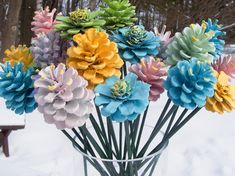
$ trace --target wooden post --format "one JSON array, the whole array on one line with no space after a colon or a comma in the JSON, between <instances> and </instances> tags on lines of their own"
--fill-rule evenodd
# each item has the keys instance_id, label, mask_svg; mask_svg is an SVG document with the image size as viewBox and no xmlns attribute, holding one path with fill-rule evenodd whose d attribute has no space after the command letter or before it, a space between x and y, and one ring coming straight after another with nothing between
<instances>
[{"instance_id":1,"label":"wooden post","mask_svg":"<svg viewBox=\"0 0 235 176\"><path fill-rule=\"evenodd\" d=\"M2 141L3 140L2 144L3 146L2 145L3 149L3 152L7 158L8 156L9 158L9 148L8 137L11 131L12 130L2 130L1 132L3 137Z\"/></svg>"},{"instance_id":2,"label":"wooden post","mask_svg":"<svg viewBox=\"0 0 235 176\"><path fill-rule=\"evenodd\" d=\"M3 152L7 158L8 157L10 156L9 149L8 136L10 135L11 131L15 130L22 129L24 128L23 124L22 126L0 126L0 129L3 131L0 131L0 147L2 144Z\"/></svg>"}]
</instances>

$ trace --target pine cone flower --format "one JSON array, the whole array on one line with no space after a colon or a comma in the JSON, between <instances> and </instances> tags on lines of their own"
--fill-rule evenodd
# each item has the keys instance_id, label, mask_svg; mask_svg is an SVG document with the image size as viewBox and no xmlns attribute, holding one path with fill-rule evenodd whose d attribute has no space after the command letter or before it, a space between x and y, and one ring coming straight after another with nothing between
<instances>
[{"instance_id":1,"label":"pine cone flower","mask_svg":"<svg viewBox=\"0 0 235 176\"><path fill-rule=\"evenodd\" d=\"M154 35L154 34L155 33L146 31L143 26L134 26L129 28L125 28L118 30L118 33L114 33L111 37L113 41L115 41L118 45L120 57L129 62L132 64L138 63L142 57L148 58L150 56L157 56L160 45L160 38Z\"/></svg>"},{"instance_id":2,"label":"pine cone flower","mask_svg":"<svg viewBox=\"0 0 235 176\"><path fill-rule=\"evenodd\" d=\"M219 38L221 38L221 37L226 35L226 33L222 31L221 32L221 27L222 26L218 25L218 20L216 20L215 19L214 24L211 19L206 20L208 21L204 21L203 20L202 25L206 25L206 31L204 32L208 32L212 31L214 32L214 36L210 39L210 42L213 42L215 46L216 50L213 52L210 53L215 57L218 58L222 55L224 49L225 41Z\"/></svg>"},{"instance_id":3,"label":"pine cone flower","mask_svg":"<svg viewBox=\"0 0 235 176\"><path fill-rule=\"evenodd\" d=\"M96 28L101 29L105 22L104 20L98 18L101 12L100 11L96 11L92 12L90 10L86 9L79 9L75 11L69 13L69 16L63 16L59 15L56 17L57 23L55 26L56 31L59 31L62 38L71 39L73 35L80 33L84 33L86 29L91 28Z\"/></svg>"},{"instance_id":4,"label":"pine cone flower","mask_svg":"<svg viewBox=\"0 0 235 176\"><path fill-rule=\"evenodd\" d=\"M213 70L210 64L201 62L197 58L193 58L189 61L183 60L185 61L179 61L175 66L170 68L168 72L168 76L166 81L164 82L164 86L168 93L168 97L172 100L174 104L184 107L188 109L193 109L196 107L202 107L205 105L207 97L212 97L214 94L214 86L216 79L214 76Z\"/></svg>"},{"instance_id":5,"label":"pine cone flower","mask_svg":"<svg viewBox=\"0 0 235 176\"><path fill-rule=\"evenodd\" d=\"M33 26L31 30L34 31L35 34L43 33L47 34L50 31L54 29L54 23L55 25L54 17L56 10L57 9L53 9L50 13L49 7L46 7L44 10L42 9L38 11L35 12L35 16L33 18L34 21L30 24Z\"/></svg>"},{"instance_id":6,"label":"pine cone flower","mask_svg":"<svg viewBox=\"0 0 235 176\"><path fill-rule=\"evenodd\" d=\"M51 31L47 33L48 34L42 33L38 34L36 38L33 38L31 43L32 45L30 49L34 58L35 64L37 67L42 68L43 68L53 63L54 64L56 65L62 62L64 62L63 59L63 58L60 53L61 53L61 48L60 35L54 31Z\"/></svg>"},{"instance_id":7,"label":"pine cone flower","mask_svg":"<svg viewBox=\"0 0 235 176\"><path fill-rule=\"evenodd\" d=\"M92 101L94 97L94 93L91 91L86 89L87 83L88 82L78 75L77 71L72 68L66 69L65 64L60 64L56 67L53 65L47 67L43 69L39 72L40 77L35 81L34 85L37 90L35 94L35 98L38 103L38 109L43 115L46 122L55 124L58 129L70 128L83 126L88 118L93 108Z\"/></svg>"},{"instance_id":8,"label":"pine cone flower","mask_svg":"<svg viewBox=\"0 0 235 176\"><path fill-rule=\"evenodd\" d=\"M84 77L89 83L89 88L93 88L94 85L103 83L107 77L110 77L114 75L118 77L121 75L120 68L122 67L123 63L122 59L118 56L118 49L115 43L110 41L107 34L104 32L99 32L94 28L86 30L85 34L78 34L73 37L74 41L79 45L70 47L67 51L68 57L67 61L67 65L74 68L78 70L78 73Z\"/></svg>"},{"instance_id":9,"label":"pine cone flower","mask_svg":"<svg viewBox=\"0 0 235 176\"><path fill-rule=\"evenodd\" d=\"M14 66L15 63L22 62L24 66L24 69L27 69L32 66L33 62L33 57L29 49L30 48L28 48L24 45L19 45L16 49L15 46L11 46L11 48L6 50L5 53L6 57L3 60L4 64L6 62L10 62L11 66Z\"/></svg>"},{"instance_id":10,"label":"pine cone flower","mask_svg":"<svg viewBox=\"0 0 235 176\"><path fill-rule=\"evenodd\" d=\"M153 57L150 57L149 61L145 60L146 59L141 59L141 62L137 64L132 65L129 69L129 71L135 73L138 77L138 79L150 85L151 87L150 86L149 100L151 101L155 101L159 99L160 97L160 93L161 95L164 91L163 83L164 81L163 77L166 76L167 73L165 67L164 69L164 65L160 60L160 59L155 60Z\"/></svg>"},{"instance_id":11,"label":"pine cone flower","mask_svg":"<svg viewBox=\"0 0 235 176\"><path fill-rule=\"evenodd\" d=\"M207 99L206 106L205 106L208 111L217 112L221 114L223 114L225 111L230 112L234 110L235 108L235 86L229 84L229 76L227 75L222 71L219 73L217 72L215 73L218 80L215 86L215 91L214 96Z\"/></svg>"},{"instance_id":12,"label":"pine cone flower","mask_svg":"<svg viewBox=\"0 0 235 176\"><path fill-rule=\"evenodd\" d=\"M106 117L110 118L114 121L121 122L128 120L131 121L136 119L139 114L143 113L149 103L148 98L149 97L150 85L138 80L136 75L130 72L124 79L120 79L115 76L107 79L105 84L100 84L96 86L95 91L98 94L95 99L96 106L102 106L101 111L102 115Z\"/></svg>"},{"instance_id":13,"label":"pine cone flower","mask_svg":"<svg viewBox=\"0 0 235 176\"><path fill-rule=\"evenodd\" d=\"M159 57L160 57L164 59L166 59L165 51L166 51L168 45L172 42L173 38L174 37L170 37L171 35L171 31L166 31L166 26L165 24L162 28L161 33L156 26L154 29L155 35L159 37L160 39L160 48Z\"/></svg>"},{"instance_id":14,"label":"pine cone flower","mask_svg":"<svg viewBox=\"0 0 235 176\"><path fill-rule=\"evenodd\" d=\"M233 78L235 78L235 56L233 55L221 55L221 56L218 60L214 60L214 63L213 61L212 66L214 69L215 70L220 73L222 70L225 73L229 76Z\"/></svg>"},{"instance_id":15,"label":"pine cone flower","mask_svg":"<svg viewBox=\"0 0 235 176\"><path fill-rule=\"evenodd\" d=\"M176 65L178 61L191 59L193 57L198 58L199 61L204 62L212 62L214 57L211 53L215 52L215 48L214 43L210 41L214 35L214 31L205 32L206 28L205 24L201 26L198 24L193 24L189 27L184 28L183 32L181 33L177 32L174 37L173 41L169 44L167 49L166 51L167 57L166 64L171 65Z\"/></svg>"},{"instance_id":16,"label":"pine cone flower","mask_svg":"<svg viewBox=\"0 0 235 176\"><path fill-rule=\"evenodd\" d=\"M34 111L37 106L37 104L35 101L34 96L34 92L33 81L31 78L34 72L32 68L30 68L25 71L24 71L22 63L15 63L13 67L11 66L9 62L6 63L1 65L0 78L0 96L4 98L6 101L5 103L7 108L12 110L13 111L17 114L30 113Z\"/></svg>"},{"instance_id":17,"label":"pine cone flower","mask_svg":"<svg viewBox=\"0 0 235 176\"><path fill-rule=\"evenodd\" d=\"M101 15L106 22L105 27L110 30L123 28L125 27L132 26L137 19L138 18L135 18L136 13L135 12L135 6L132 6L129 2L128 0L102 0L106 3L105 4L100 6L103 11L105 12L101 14Z\"/></svg>"}]
</instances>

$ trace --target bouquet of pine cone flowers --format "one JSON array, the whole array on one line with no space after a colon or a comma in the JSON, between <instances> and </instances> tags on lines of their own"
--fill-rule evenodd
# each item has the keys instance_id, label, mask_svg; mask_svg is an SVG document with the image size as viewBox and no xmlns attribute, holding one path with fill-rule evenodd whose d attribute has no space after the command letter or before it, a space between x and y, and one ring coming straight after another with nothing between
<instances>
[{"instance_id":1,"label":"bouquet of pine cone flowers","mask_svg":"<svg viewBox=\"0 0 235 176\"><path fill-rule=\"evenodd\" d=\"M235 61L233 56L223 54L225 32L223 32L217 20L208 20L185 27L182 32L177 32L173 37L164 25L162 30L147 31L144 26L136 24L135 9L127 0L104 0L99 10L79 9L65 16L53 9L46 8L36 12L32 26L32 30L35 34L29 48L24 45L14 46L5 51L5 57L1 63L0 82L0 94L5 100L6 107L18 114L30 113L37 109L43 116L46 122L54 125L62 131L84 158L84 175L88 176L91 171L87 168L88 163L96 170L90 175L115 176L122 176L155 175L156 166L161 153L167 146L171 138L201 110L205 110L219 113L230 112L235 109L235 86L231 85L231 80L235 74ZM150 103L156 102L165 91L168 97L162 110L154 104L150 107ZM159 116L155 118L155 124L147 125L150 118L148 112L152 106Z\"/></svg>"}]
</instances>

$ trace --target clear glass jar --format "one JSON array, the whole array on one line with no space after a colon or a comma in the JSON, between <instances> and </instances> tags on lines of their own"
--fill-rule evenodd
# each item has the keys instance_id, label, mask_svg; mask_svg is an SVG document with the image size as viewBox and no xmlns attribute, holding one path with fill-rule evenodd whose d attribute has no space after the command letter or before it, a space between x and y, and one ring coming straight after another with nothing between
<instances>
[{"instance_id":1,"label":"clear glass jar","mask_svg":"<svg viewBox=\"0 0 235 176\"><path fill-rule=\"evenodd\" d=\"M75 150L75 163L74 161L75 167L75 175L84 176L165 176L167 171L167 153L166 149L168 145L167 141L159 151L148 156L143 156L145 157L120 160L114 159L103 159L98 157L94 157L81 151L74 146ZM153 127L145 125L143 131L140 141L140 145L139 149L141 149L143 145L146 141L151 133ZM147 153L152 150L156 146L157 146L163 137L163 133L160 132L157 137L153 140L148 148ZM118 123L114 124L114 129L118 139L119 137L118 133L116 133L118 130ZM96 136L97 137L94 129L88 128L91 133L96 140Z\"/></svg>"}]
</instances>

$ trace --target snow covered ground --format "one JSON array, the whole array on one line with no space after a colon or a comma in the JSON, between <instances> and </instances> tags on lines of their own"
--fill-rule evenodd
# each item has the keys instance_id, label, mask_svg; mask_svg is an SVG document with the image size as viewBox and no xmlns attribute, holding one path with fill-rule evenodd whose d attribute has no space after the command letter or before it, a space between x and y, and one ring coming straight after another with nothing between
<instances>
[{"instance_id":1,"label":"snow covered ground","mask_svg":"<svg viewBox=\"0 0 235 176\"><path fill-rule=\"evenodd\" d=\"M171 141L167 151L167 158L161 158L167 160L166 165L168 174L163 176L233 176L235 172L235 155L234 151L235 145L235 112L221 116L207 112L203 109L199 114L186 125ZM83 176L79 170L79 163L75 162L77 155L70 143L64 135L52 125L45 124L41 115L37 111L26 116L26 128L12 133L10 137L10 148L11 158L6 158L0 153L0 176ZM161 110L164 103L163 98L156 104L152 104L150 114L152 120L157 117L156 112L153 107L157 107ZM0 112L1 116L5 114Z\"/></svg>"}]
</instances>

